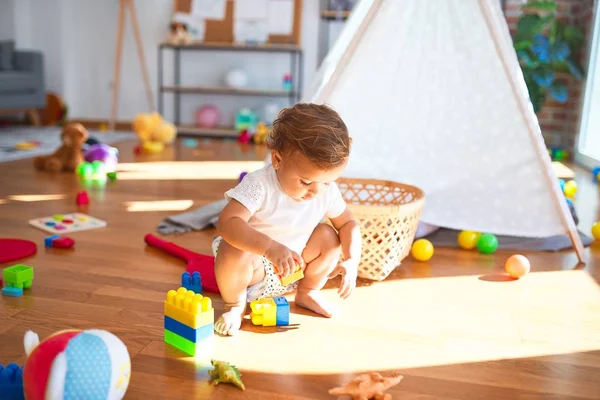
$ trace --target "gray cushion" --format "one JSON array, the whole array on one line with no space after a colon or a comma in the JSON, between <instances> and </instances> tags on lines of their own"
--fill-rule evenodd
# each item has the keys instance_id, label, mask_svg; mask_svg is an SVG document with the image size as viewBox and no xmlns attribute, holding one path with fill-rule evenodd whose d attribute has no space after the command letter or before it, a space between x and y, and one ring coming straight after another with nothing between
<instances>
[{"instance_id":1,"label":"gray cushion","mask_svg":"<svg viewBox=\"0 0 600 400\"><path fill-rule=\"evenodd\" d=\"M13 60L14 48L14 41L0 41L0 71L8 71L14 69Z\"/></svg>"},{"instance_id":2,"label":"gray cushion","mask_svg":"<svg viewBox=\"0 0 600 400\"><path fill-rule=\"evenodd\" d=\"M38 84L35 74L25 72L9 71L0 71L0 93L13 92L27 90L35 90Z\"/></svg>"}]
</instances>

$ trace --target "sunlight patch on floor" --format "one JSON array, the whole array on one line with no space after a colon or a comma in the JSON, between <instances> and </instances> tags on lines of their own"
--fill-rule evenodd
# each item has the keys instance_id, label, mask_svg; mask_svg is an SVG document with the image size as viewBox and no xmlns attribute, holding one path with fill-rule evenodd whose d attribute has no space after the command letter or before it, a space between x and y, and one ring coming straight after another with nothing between
<instances>
[{"instance_id":1,"label":"sunlight patch on floor","mask_svg":"<svg viewBox=\"0 0 600 400\"><path fill-rule=\"evenodd\" d=\"M4 204L8 202L6 199L0 199L0 204Z\"/></svg>"},{"instance_id":2,"label":"sunlight patch on floor","mask_svg":"<svg viewBox=\"0 0 600 400\"><path fill-rule=\"evenodd\" d=\"M117 165L118 179L122 181L131 180L222 180L237 179L242 172L250 172L261 168L265 165L263 161L226 161L222 162L212 161L204 162L159 162L137 163L122 163Z\"/></svg>"},{"instance_id":3,"label":"sunlight patch on floor","mask_svg":"<svg viewBox=\"0 0 600 400\"><path fill-rule=\"evenodd\" d=\"M357 289L351 298L345 301L338 300L335 289L325 291L324 295L339 307L340 311L332 320L292 313L289 327L258 329L248 325L235 337L217 337L213 351L214 358L230 361L243 369L277 373L337 373L367 370L389 370L540 356L600 350L600 288L586 271L533 272L521 280L509 282L492 282L480 280L478 276L469 276L385 281ZM166 350L150 347L147 352L160 352Z\"/></svg>"},{"instance_id":4,"label":"sunlight patch on floor","mask_svg":"<svg viewBox=\"0 0 600 400\"><path fill-rule=\"evenodd\" d=\"M33 202L46 201L66 199L64 198L68 197L64 194L38 194L36 195L14 195L8 196L9 201L10 200L24 202Z\"/></svg>"},{"instance_id":5,"label":"sunlight patch on floor","mask_svg":"<svg viewBox=\"0 0 600 400\"><path fill-rule=\"evenodd\" d=\"M163 211L181 211L186 210L192 206L194 202L193 200L168 200L164 201L137 201L125 202L124 204L129 212L140 212Z\"/></svg>"}]
</instances>

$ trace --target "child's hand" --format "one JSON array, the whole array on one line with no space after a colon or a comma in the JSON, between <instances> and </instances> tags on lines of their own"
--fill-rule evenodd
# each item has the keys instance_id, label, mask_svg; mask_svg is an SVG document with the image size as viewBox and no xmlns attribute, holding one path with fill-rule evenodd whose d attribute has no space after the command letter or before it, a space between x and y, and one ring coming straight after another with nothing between
<instances>
[{"instance_id":1,"label":"child's hand","mask_svg":"<svg viewBox=\"0 0 600 400\"><path fill-rule=\"evenodd\" d=\"M349 297L356 285L357 273L359 261L352 259L347 259L337 265L337 267L329 274L328 278L330 279L335 277L338 275L342 275L342 279L338 292L341 298L345 299Z\"/></svg>"},{"instance_id":2,"label":"child's hand","mask_svg":"<svg viewBox=\"0 0 600 400\"><path fill-rule=\"evenodd\" d=\"M280 243L273 241L264 256L274 265L280 277L285 277L296 271L296 264L299 264L301 268L304 268L304 262L301 256Z\"/></svg>"}]
</instances>

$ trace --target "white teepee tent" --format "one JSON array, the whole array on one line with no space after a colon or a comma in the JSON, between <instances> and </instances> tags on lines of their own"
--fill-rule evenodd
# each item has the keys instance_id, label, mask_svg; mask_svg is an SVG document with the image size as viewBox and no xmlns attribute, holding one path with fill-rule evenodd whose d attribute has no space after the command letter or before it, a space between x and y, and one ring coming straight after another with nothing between
<instances>
[{"instance_id":1,"label":"white teepee tent","mask_svg":"<svg viewBox=\"0 0 600 400\"><path fill-rule=\"evenodd\" d=\"M415 185L426 191L426 203L422 216L423 222L437 226L524 237L545 237L568 233L580 260L583 256L583 247L549 158L536 117L528 99L527 91L498 0L360 0L318 72L311 89L303 101L331 104L346 121L354 141L353 151L345 176L394 180Z\"/></svg>"}]
</instances>

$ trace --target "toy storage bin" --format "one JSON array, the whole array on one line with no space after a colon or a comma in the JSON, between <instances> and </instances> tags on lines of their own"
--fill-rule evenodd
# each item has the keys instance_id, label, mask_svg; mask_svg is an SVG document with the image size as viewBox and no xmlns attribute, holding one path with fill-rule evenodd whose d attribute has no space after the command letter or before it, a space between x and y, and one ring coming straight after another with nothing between
<instances>
[{"instance_id":1,"label":"toy storage bin","mask_svg":"<svg viewBox=\"0 0 600 400\"><path fill-rule=\"evenodd\" d=\"M379 281L384 280L401 262L409 253L416 233L421 213L425 200L425 196L422 190L416 187L391 181L367 179L345 178L340 178L337 183L344 198L360 225L362 236L362 254L358 272L358 277Z\"/></svg>"}]
</instances>

